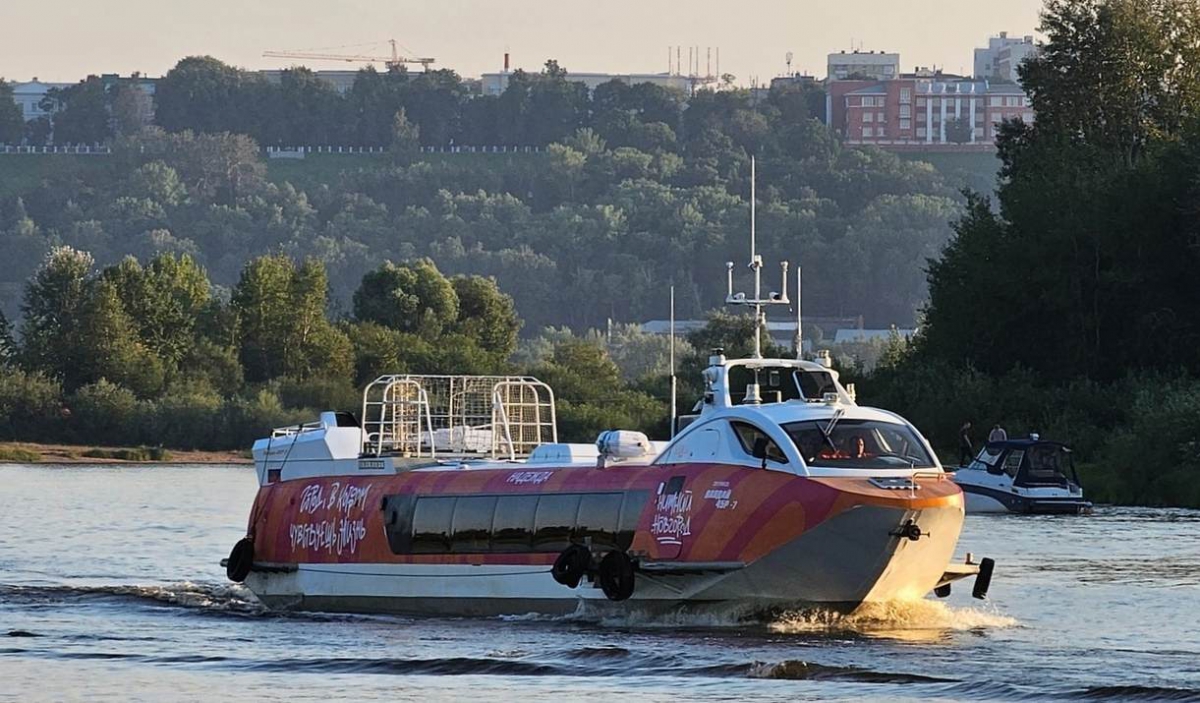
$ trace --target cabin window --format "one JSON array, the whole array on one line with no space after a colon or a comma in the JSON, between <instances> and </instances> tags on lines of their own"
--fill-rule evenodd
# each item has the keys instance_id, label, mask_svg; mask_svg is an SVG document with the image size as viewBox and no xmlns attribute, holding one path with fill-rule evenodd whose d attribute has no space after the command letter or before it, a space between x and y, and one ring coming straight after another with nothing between
<instances>
[{"instance_id":1,"label":"cabin window","mask_svg":"<svg viewBox=\"0 0 1200 703\"><path fill-rule=\"evenodd\" d=\"M497 496L471 496L457 498L453 514L451 538L451 551L457 553L489 552L494 513L497 501Z\"/></svg>"},{"instance_id":2,"label":"cabin window","mask_svg":"<svg viewBox=\"0 0 1200 703\"><path fill-rule=\"evenodd\" d=\"M416 500L412 521L411 551L416 554L425 553L448 553L450 545L451 524L456 501L455 497L433 497Z\"/></svg>"},{"instance_id":3,"label":"cabin window","mask_svg":"<svg viewBox=\"0 0 1200 703\"><path fill-rule=\"evenodd\" d=\"M507 495L498 497L492 527L491 550L495 552L528 552L532 550L532 540L535 514L537 509L538 495Z\"/></svg>"},{"instance_id":4,"label":"cabin window","mask_svg":"<svg viewBox=\"0 0 1200 703\"><path fill-rule=\"evenodd\" d=\"M832 374L826 371L801 371L797 373L801 392L806 400L821 401L826 393L838 393L837 383L833 380Z\"/></svg>"},{"instance_id":5,"label":"cabin window","mask_svg":"<svg viewBox=\"0 0 1200 703\"><path fill-rule=\"evenodd\" d=\"M612 548L616 546L616 536L618 532L623 500L623 494L585 494L580 498L574 533L575 541L599 547Z\"/></svg>"},{"instance_id":6,"label":"cabin window","mask_svg":"<svg viewBox=\"0 0 1200 703\"><path fill-rule=\"evenodd\" d=\"M429 496L395 495L385 497L383 504L385 529L392 552L398 554L502 553L559 552L572 543L588 544L601 549L628 549L648 498L646 490L630 492L484 496Z\"/></svg>"},{"instance_id":7,"label":"cabin window","mask_svg":"<svg viewBox=\"0 0 1200 703\"><path fill-rule=\"evenodd\" d=\"M1018 472L1025 453L1024 450L1013 450L1005 457L1003 468L1004 472L1011 477L1015 478Z\"/></svg>"},{"instance_id":8,"label":"cabin window","mask_svg":"<svg viewBox=\"0 0 1200 703\"><path fill-rule=\"evenodd\" d=\"M572 530L576 523L580 500L580 494L562 494L558 495L544 495L540 497L535 518L534 547L535 551L561 551L570 545Z\"/></svg>"},{"instance_id":9,"label":"cabin window","mask_svg":"<svg viewBox=\"0 0 1200 703\"><path fill-rule=\"evenodd\" d=\"M750 456L754 456L754 447L761 440L765 440L766 446L766 458L771 461L784 464L788 463L788 458L776 442L772 439L760 428L745 422L730 422L744 452Z\"/></svg>"}]
</instances>

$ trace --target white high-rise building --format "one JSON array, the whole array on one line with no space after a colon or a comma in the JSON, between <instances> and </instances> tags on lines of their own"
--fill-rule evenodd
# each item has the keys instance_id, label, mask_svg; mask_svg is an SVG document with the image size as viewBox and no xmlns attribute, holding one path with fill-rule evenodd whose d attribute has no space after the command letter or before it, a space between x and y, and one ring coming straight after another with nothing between
<instances>
[{"instance_id":1,"label":"white high-rise building","mask_svg":"<svg viewBox=\"0 0 1200 703\"><path fill-rule=\"evenodd\" d=\"M855 51L849 52L841 52L828 54L827 67L827 80L844 80L852 76L857 76L869 80L888 80L896 78L899 74L899 64L900 58L898 53L870 52Z\"/></svg>"},{"instance_id":2,"label":"white high-rise building","mask_svg":"<svg viewBox=\"0 0 1200 703\"><path fill-rule=\"evenodd\" d=\"M989 38L987 47L976 48L974 52L974 77L978 79L1019 82L1018 66L1027 58L1037 53L1038 49L1033 36L1009 37L1007 32L1001 32L998 36Z\"/></svg>"}]
</instances>

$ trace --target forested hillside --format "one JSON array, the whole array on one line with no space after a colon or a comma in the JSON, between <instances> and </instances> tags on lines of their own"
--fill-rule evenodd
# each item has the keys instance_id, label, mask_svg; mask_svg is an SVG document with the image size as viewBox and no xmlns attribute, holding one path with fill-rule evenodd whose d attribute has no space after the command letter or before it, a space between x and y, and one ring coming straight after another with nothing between
<instances>
[{"instance_id":1,"label":"forested hillside","mask_svg":"<svg viewBox=\"0 0 1200 703\"><path fill-rule=\"evenodd\" d=\"M767 260L785 258L806 267L805 306L813 314L864 315L869 325L910 324L925 297L924 262L940 251L960 210L959 180L949 181L927 164L872 150L842 148L811 112L821 94L784 89L755 104L747 91L701 92L689 99L660 87L612 82L589 94L552 61L541 74L518 73L503 96L471 98L455 73L364 72L344 97L303 69L286 72L280 86L207 58L182 60L158 85L157 126L138 125L133 117L110 120L99 138L111 141L116 154L83 163L56 156L56 168L34 163L34 157L0 157L0 270L0 307L15 320L21 283L54 244L64 244L89 252L101 266L131 254L144 260L160 252L188 253L221 289L231 287L246 259L266 253L319 257L327 266L334 310L345 310L362 274L383 262L429 257L445 272L493 275L514 298L531 331L552 324L582 328L666 316L666 287L676 285L681 317L699 316L722 297L724 261L746 259L750 155L758 156L760 242ZM268 165L259 150L263 144L386 144L387 156L325 156ZM105 99L85 83L58 93L64 125L95 124L87 115L99 108L121 117L119 89ZM537 154L418 154L417 144L539 145Z\"/></svg>"}]
</instances>

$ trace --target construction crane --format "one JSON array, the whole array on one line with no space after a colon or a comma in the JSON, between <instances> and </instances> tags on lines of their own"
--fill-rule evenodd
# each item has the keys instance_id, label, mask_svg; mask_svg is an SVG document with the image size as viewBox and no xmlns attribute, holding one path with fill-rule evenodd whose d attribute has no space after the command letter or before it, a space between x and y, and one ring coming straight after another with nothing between
<instances>
[{"instance_id":1,"label":"construction crane","mask_svg":"<svg viewBox=\"0 0 1200 703\"><path fill-rule=\"evenodd\" d=\"M354 62L369 63L382 62L389 68L397 68L404 64L421 64L426 71L435 62L435 58L425 57L409 57L400 55L398 51L398 43L395 39L387 40L391 48L391 57L374 56L363 54L338 54L316 53L305 51L267 51L263 53L264 57Z\"/></svg>"}]
</instances>

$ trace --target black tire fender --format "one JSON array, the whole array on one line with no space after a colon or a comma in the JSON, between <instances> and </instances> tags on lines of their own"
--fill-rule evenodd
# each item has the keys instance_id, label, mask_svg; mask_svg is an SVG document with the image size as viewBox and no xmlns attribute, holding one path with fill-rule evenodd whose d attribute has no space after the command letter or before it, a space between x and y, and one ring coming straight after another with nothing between
<instances>
[{"instance_id":1,"label":"black tire fender","mask_svg":"<svg viewBox=\"0 0 1200 703\"><path fill-rule=\"evenodd\" d=\"M624 551L609 551L601 560L598 571L601 588L608 599L615 601L622 601L631 597L634 591L635 583L635 569L632 559Z\"/></svg>"},{"instance_id":2,"label":"black tire fender","mask_svg":"<svg viewBox=\"0 0 1200 703\"><path fill-rule=\"evenodd\" d=\"M552 577L560 584L572 588L576 588L586 574L591 564L591 554L589 549L579 544L571 544L557 558L551 570Z\"/></svg>"},{"instance_id":3,"label":"black tire fender","mask_svg":"<svg viewBox=\"0 0 1200 703\"><path fill-rule=\"evenodd\" d=\"M227 577L232 581L239 583L243 582L249 574L252 568L254 556L254 541L252 537L247 536L238 541L231 550L227 563Z\"/></svg>"}]
</instances>

